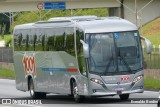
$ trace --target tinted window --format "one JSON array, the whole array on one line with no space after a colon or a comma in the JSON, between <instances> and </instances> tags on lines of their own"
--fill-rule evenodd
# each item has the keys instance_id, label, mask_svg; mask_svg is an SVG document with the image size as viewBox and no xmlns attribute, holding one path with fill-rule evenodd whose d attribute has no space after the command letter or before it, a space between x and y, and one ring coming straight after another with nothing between
<instances>
[{"instance_id":1,"label":"tinted window","mask_svg":"<svg viewBox=\"0 0 160 107\"><path fill-rule=\"evenodd\" d=\"M20 30L16 30L14 36L14 45L15 51L65 51L70 54L74 56L75 56L74 41L74 32L73 28L40 28L36 28L34 29Z\"/></svg>"},{"instance_id":2,"label":"tinted window","mask_svg":"<svg viewBox=\"0 0 160 107\"><path fill-rule=\"evenodd\" d=\"M77 55L78 59L79 69L81 73L81 74L86 76L87 75L86 72L87 68L86 65L86 61L83 54L83 47L81 43L80 44L80 40L84 40L84 32L81 30L77 30L76 32L76 36L77 50Z\"/></svg>"},{"instance_id":3,"label":"tinted window","mask_svg":"<svg viewBox=\"0 0 160 107\"><path fill-rule=\"evenodd\" d=\"M75 56L75 51L74 44L75 46L74 42L75 44L74 39L74 32L73 28L66 28L66 29L65 33L66 31L65 35L66 33L65 42L65 51L73 56Z\"/></svg>"},{"instance_id":4,"label":"tinted window","mask_svg":"<svg viewBox=\"0 0 160 107\"><path fill-rule=\"evenodd\" d=\"M29 32L29 30L17 30L14 34L14 47L15 51L26 51L30 50L30 35L26 32Z\"/></svg>"}]
</instances>

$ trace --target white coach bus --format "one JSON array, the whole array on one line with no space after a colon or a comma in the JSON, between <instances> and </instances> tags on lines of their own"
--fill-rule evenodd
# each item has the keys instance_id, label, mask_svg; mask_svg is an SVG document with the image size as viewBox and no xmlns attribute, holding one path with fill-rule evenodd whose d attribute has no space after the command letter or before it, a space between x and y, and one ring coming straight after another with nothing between
<instances>
[{"instance_id":1,"label":"white coach bus","mask_svg":"<svg viewBox=\"0 0 160 107\"><path fill-rule=\"evenodd\" d=\"M119 95L122 100L128 99L130 94L135 93L143 93L144 83L143 58L141 43L141 39L145 41L146 45L146 50L148 54L151 53L151 44L149 40L145 38L140 36L138 32L138 28L133 24L123 19L117 17L103 18L99 18L95 16L78 16L76 17L64 17L52 18L47 21L18 25L14 29L13 37L14 51L14 60L16 76L16 89L23 91L30 91L31 98L45 98L47 93L52 93L68 95L73 95L76 102L81 102L85 96L99 97L100 96L110 96Z\"/></svg>"}]
</instances>

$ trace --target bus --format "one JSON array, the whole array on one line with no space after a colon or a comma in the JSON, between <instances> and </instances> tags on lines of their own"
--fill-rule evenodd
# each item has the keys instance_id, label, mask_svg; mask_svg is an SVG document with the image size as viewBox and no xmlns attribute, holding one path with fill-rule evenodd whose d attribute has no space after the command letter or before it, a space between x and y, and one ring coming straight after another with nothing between
<instances>
[{"instance_id":1,"label":"bus","mask_svg":"<svg viewBox=\"0 0 160 107\"><path fill-rule=\"evenodd\" d=\"M40 21L35 23L31 23L19 25L15 26L13 34L14 56L14 62L16 78L16 89L23 91L29 91L31 98L45 98L47 94L52 93L65 95L69 95L73 96L76 102L82 102L86 96L94 97L109 96L119 95L120 99L124 100L128 99L130 94L135 93L142 93L144 86L144 79L143 56L141 40L143 40L146 46L146 53L150 54L152 50L151 49L151 42L147 39L139 35L138 29L135 25L128 21L117 17L108 17L86 16L75 16L71 17L60 17L52 18L47 21Z\"/></svg>"}]
</instances>

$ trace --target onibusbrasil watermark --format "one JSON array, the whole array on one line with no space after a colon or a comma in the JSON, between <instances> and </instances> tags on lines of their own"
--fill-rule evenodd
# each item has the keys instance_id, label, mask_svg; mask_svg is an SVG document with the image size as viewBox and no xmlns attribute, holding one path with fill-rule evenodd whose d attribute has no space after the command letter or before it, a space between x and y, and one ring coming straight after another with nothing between
<instances>
[{"instance_id":1,"label":"onibusbrasil watermark","mask_svg":"<svg viewBox=\"0 0 160 107\"><path fill-rule=\"evenodd\" d=\"M22 105L20 104L24 105L22 104L29 104L27 105L33 104L31 105L37 104L35 105L39 104L37 105L42 104L42 101L40 100L33 100L23 99L25 100L19 99L2 99L2 102L0 103L5 104L15 104Z\"/></svg>"}]
</instances>

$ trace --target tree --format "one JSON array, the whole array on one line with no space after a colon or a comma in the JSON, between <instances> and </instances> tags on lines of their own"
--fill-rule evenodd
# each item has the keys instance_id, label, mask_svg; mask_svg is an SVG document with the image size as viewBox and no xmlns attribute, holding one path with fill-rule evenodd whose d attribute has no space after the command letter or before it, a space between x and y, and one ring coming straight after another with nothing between
<instances>
[{"instance_id":1,"label":"tree","mask_svg":"<svg viewBox=\"0 0 160 107\"><path fill-rule=\"evenodd\" d=\"M9 13L5 13L5 14L0 13L0 27L1 25L0 33L3 34L8 34L9 33L10 25L10 21L8 17L7 18L7 14L9 17Z\"/></svg>"}]
</instances>

